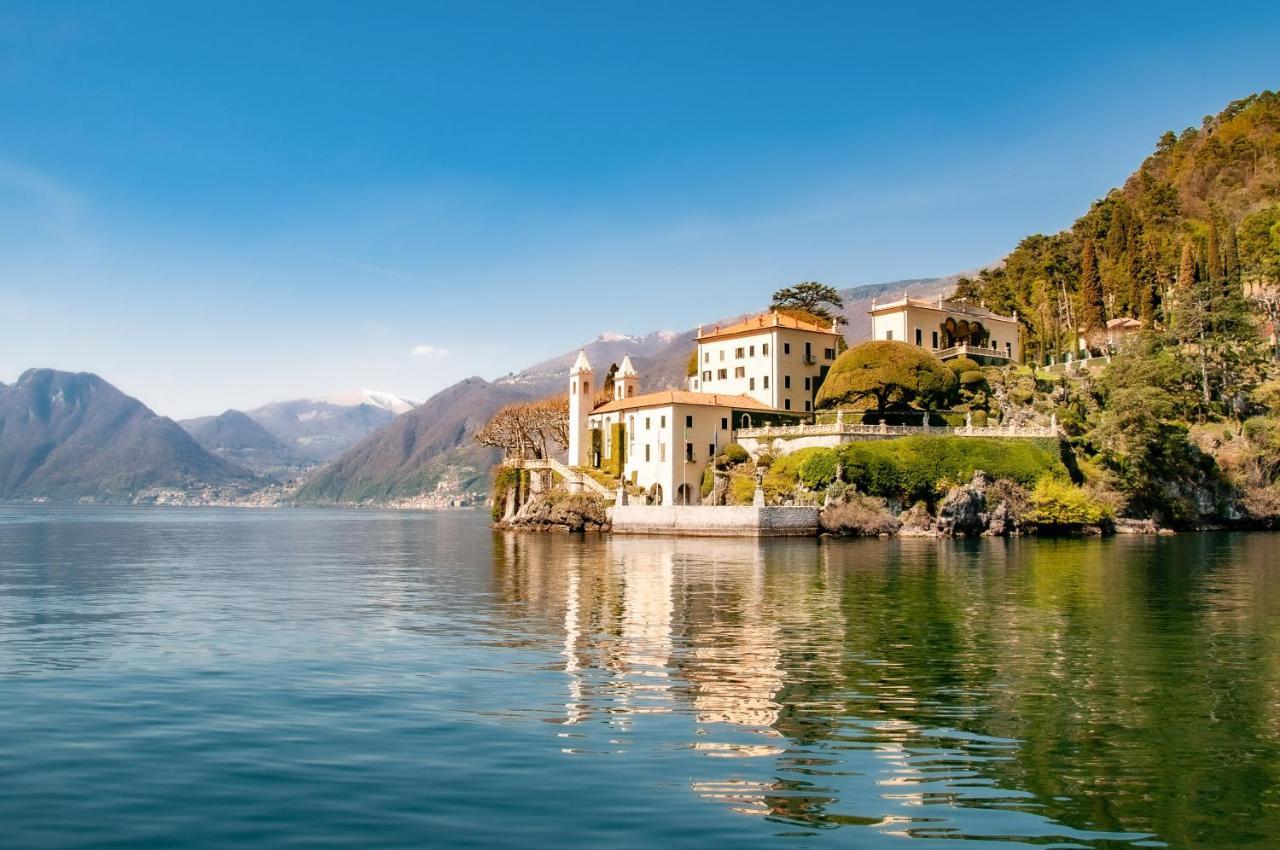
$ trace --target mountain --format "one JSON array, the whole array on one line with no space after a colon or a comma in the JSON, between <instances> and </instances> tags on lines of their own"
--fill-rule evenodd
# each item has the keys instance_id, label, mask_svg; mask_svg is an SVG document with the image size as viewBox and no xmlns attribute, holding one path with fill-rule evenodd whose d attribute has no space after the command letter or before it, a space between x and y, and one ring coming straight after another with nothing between
<instances>
[{"instance_id":1,"label":"mountain","mask_svg":"<svg viewBox=\"0 0 1280 850\"><path fill-rule=\"evenodd\" d=\"M260 473L292 472L314 465L314 461L305 457L277 438L246 414L236 410L229 410L217 416L186 420L178 422L205 450L218 457Z\"/></svg>"},{"instance_id":2,"label":"mountain","mask_svg":"<svg viewBox=\"0 0 1280 850\"><path fill-rule=\"evenodd\" d=\"M338 457L341 453L375 431L391 422L396 416L413 408L416 404L406 399L386 393L376 393L362 390L321 399L298 399L271 403L245 412L248 416L294 452L314 463L323 463Z\"/></svg>"},{"instance_id":3,"label":"mountain","mask_svg":"<svg viewBox=\"0 0 1280 850\"><path fill-rule=\"evenodd\" d=\"M22 374L14 385L0 388L0 500L28 500L122 502L142 500L160 490L192 491L214 489L241 493L255 486L255 477L246 470L209 454L175 422L156 413L94 374L32 369Z\"/></svg>"},{"instance_id":4,"label":"mountain","mask_svg":"<svg viewBox=\"0 0 1280 850\"><path fill-rule=\"evenodd\" d=\"M1026 347L1034 355L1051 355L1076 346L1076 332L1088 317L1096 326L1101 320L1123 317L1139 318L1146 325L1167 323L1171 290L1176 286L1183 247L1190 245L1199 279L1220 282L1233 291L1265 289L1280 284L1280 93L1266 91L1231 103L1216 116L1206 116L1200 127L1165 132L1151 153L1124 183L1096 201L1070 228L1051 235L1035 234L1024 238L1000 264L958 282L956 295L981 301L1005 315L1017 310L1023 321Z\"/></svg>"},{"instance_id":5,"label":"mountain","mask_svg":"<svg viewBox=\"0 0 1280 850\"><path fill-rule=\"evenodd\" d=\"M409 411L421 403L392 393L365 389L360 389L324 397L316 400L344 407L355 407L366 405L383 409L395 416Z\"/></svg>"},{"instance_id":6,"label":"mountain","mask_svg":"<svg viewBox=\"0 0 1280 850\"><path fill-rule=\"evenodd\" d=\"M429 492L444 481L459 491L485 488L490 470L499 458L495 450L477 445L471 437L504 405L537 397L536 389L516 383L501 384L473 376L444 390L355 445L334 462L320 470L296 494L297 503L324 504L385 502Z\"/></svg>"},{"instance_id":7,"label":"mountain","mask_svg":"<svg viewBox=\"0 0 1280 850\"><path fill-rule=\"evenodd\" d=\"M582 346L593 366L602 376L610 364L620 362L624 354L630 354L642 376L650 384L645 388L660 389L675 383L683 383L686 358L693 345L694 332L655 331L641 336L632 336L614 333L605 333ZM543 396L564 391L567 381L567 374L580 348L576 347L566 352L499 379L495 383L503 386L518 387L534 395ZM678 369L672 369L669 361L678 359Z\"/></svg>"}]
</instances>

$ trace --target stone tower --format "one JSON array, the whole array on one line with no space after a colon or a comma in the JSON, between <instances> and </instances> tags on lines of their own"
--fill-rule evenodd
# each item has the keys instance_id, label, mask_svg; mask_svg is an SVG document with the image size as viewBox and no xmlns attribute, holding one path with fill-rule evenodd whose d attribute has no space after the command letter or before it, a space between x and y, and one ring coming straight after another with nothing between
<instances>
[{"instance_id":1,"label":"stone tower","mask_svg":"<svg viewBox=\"0 0 1280 850\"><path fill-rule=\"evenodd\" d=\"M632 398L637 394L638 374L628 354L626 353L615 376L614 391L614 398L618 400Z\"/></svg>"},{"instance_id":2,"label":"stone tower","mask_svg":"<svg viewBox=\"0 0 1280 850\"><path fill-rule=\"evenodd\" d=\"M588 424L588 415L592 409L594 389L593 382L593 371L584 350L580 351L570 371L569 406L569 431L568 464L572 466L590 466L591 445Z\"/></svg>"}]
</instances>

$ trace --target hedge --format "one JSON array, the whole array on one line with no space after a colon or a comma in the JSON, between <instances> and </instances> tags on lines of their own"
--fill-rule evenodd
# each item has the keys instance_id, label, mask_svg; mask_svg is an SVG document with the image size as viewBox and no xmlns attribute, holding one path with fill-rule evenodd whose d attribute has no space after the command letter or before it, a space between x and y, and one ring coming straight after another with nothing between
<instances>
[{"instance_id":1,"label":"hedge","mask_svg":"<svg viewBox=\"0 0 1280 850\"><path fill-rule=\"evenodd\" d=\"M909 503L921 500L933 502L943 489L950 484L967 482L978 469L994 478L1011 480L1030 488L1046 476L1065 481L1070 478L1060 456L1057 442L1052 440L1001 439L934 436L913 436L895 439L847 443L837 448L808 448L779 458L768 472L767 483L773 491L785 491L800 483L812 490L824 489L836 480L837 465L843 465L843 480L855 484L860 492L879 497L904 500Z\"/></svg>"}]
</instances>

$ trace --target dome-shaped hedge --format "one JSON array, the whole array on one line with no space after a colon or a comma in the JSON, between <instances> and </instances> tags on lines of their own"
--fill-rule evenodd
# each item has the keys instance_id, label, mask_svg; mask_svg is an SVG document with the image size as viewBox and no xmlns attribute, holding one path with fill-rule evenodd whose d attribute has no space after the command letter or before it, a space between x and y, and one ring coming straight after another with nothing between
<instances>
[{"instance_id":1,"label":"dome-shaped hedge","mask_svg":"<svg viewBox=\"0 0 1280 850\"><path fill-rule=\"evenodd\" d=\"M943 403L956 386L955 374L934 357L917 347L904 342L876 340L860 344L843 353L833 364L816 397L817 407L821 409L872 404L882 413L889 407L916 403L927 406Z\"/></svg>"}]
</instances>

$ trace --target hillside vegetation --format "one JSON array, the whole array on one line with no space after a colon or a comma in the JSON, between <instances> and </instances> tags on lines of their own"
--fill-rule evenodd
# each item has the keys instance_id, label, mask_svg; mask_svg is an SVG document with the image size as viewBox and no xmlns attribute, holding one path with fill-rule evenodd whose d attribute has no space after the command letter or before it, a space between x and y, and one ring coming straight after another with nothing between
<instances>
[{"instance_id":1,"label":"hillside vegetation","mask_svg":"<svg viewBox=\"0 0 1280 850\"><path fill-rule=\"evenodd\" d=\"M985 303L1002 314L1017 311L1023 323L1028 352L1038 358L1075 349L1076 330L1094 331L1106 319L1124 316L1140 319L1149 327L1171 324L1177 297L1176 288L1187 245L1201 277L1221 283L1224 289L1264 295L1265 285L1280 282L1280 93L1266 91L1234 102L1216 116L1206 116L1201 126L1163 134L1155 149L1123 186L1111 191L1068 229L1052 235L1034 234L1022 240L1000 265L958 282L956 295ZM1251 309L1266 319L1275 320L1274 298L1258 298Z\"/></svg>"}]
</instances>

